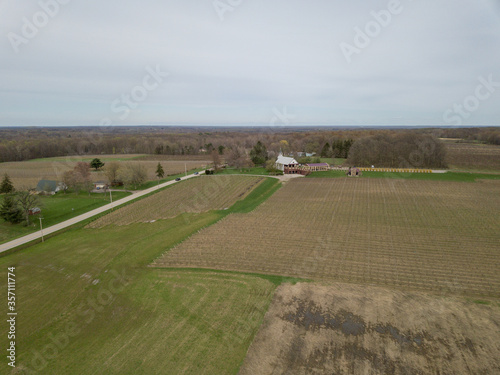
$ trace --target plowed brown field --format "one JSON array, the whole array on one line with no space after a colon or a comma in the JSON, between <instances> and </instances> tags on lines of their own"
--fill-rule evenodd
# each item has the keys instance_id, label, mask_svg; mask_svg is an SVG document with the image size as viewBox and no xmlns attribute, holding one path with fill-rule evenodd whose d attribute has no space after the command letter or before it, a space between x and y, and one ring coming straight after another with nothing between
<instances>
[{"instance_id":1,"label":"plowed brown field","mask_svg":"<svg viewBox=\"0 0 500 375\"><path fill-rule=\"evenodd\" d=\"M344 284L322 285L301 283L293 286L289 284L281 285L276 291L272 304L240 370L239 375L270 374L316 375L349 374L357 375L366 374L376 375L397 374L500 374L499 342L500 328L500 309L496 306L487 306L452 298L443 298L421 293L411 293L388 290L384 288Z\"/></svg>"}]
</instances>

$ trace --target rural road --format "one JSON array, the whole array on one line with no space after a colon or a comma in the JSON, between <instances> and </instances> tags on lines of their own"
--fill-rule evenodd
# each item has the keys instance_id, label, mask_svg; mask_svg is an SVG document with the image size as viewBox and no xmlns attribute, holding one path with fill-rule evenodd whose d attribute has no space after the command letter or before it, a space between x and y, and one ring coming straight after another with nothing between
<instances>
[{"instance_id":1,"label":"rural road","mask_svg":"<svg viewBox=\"0 0 500 375\"><path fill-rule=\"evenodd\" d=\"M43 229L43 236L53 233L104 212L113 208L141 197L162 188L176 183L176 181L172 180L145 190L140 191L114 202L98 208L60 223ZM21 245L28 243L42 237L40 231L24 236L3 244L0 244L0 253L4 252ZM181 178L182 180L191 179L189 178L197 177L197 175L192 174ZM202 174L205 172L200 172L198 173Z\"/></svg>"}]
</instances>

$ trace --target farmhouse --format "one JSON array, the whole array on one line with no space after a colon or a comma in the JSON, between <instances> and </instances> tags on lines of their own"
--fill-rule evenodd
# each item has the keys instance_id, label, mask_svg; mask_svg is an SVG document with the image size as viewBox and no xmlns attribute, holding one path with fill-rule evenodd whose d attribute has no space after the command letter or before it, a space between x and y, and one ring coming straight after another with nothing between
<instances>
[{"instance_id":1,"label":"farmhouse","mask_svg":"<svg viewBox=\"0 0 500 375\"><path fill-rule=\"evenodd\" d=\"M294 158L290 157L286 157L281 154L283 153L280 153L276 161L275 166L278 169L282 171L286 174L292 174L297 173L296 171L298 167L298 163Z\"/></svg>"},{"instance_id":2,"label":"farmhouse","mask_svg":"<svg viewBox=\"0 0 500 375\"><path fill-rule=\"evenodd\" d=\"M65 184L63 182L59 182L51 180L40 180L37 185L36 189L37 193L41 193L52 194L52 195L67 188Z\"/></svg>"}]
</instances>

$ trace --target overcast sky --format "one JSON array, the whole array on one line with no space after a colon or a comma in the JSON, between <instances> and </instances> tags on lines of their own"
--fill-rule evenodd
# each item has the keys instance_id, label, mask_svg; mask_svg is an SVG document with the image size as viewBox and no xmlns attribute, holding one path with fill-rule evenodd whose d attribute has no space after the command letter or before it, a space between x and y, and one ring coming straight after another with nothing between
<instances>
[{"instance_id":1,"label":"overcast sky","mask_svg":"<svg viewBox=\"0 0 500 375\"><path fill-rule=\"evenodd\" d=\"M165 0L161 1L101 0L0 0L0 126L19 125L125 125L140 124L241 125L500 125L500 0L348 0Z\"/></svg>"}]
</instances>

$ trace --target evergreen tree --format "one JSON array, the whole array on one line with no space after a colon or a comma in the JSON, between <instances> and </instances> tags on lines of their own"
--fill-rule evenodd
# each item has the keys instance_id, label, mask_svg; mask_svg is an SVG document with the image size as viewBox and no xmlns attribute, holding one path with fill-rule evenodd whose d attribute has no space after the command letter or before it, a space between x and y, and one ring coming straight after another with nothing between
<instances>
[{"instance_id":1,"label":"evergreen tree","mask_svg":"<svg viewBox=\"0 0 500 375\"><path fill-rule=\"evenodd\" d=\"M101 168L105 165L100 159L96 158L94 158L90 163L90 167L94 168L96 171Z\"/></svg>"},{"instance_id":2,"label":"evergreen tree","mask_svg":"<svg viewBox=\"0 0 500 375\"><path fill-rule=\"evenodd\" d=\"M250 152L250 158L255 165L263 165L268 159L268 154L265 146L259 141L257 143Z\"/></svg>"},{"instance_id":3,"label":"evergreen tree","mask_svg":"<svg viewBox=\"0 0 500 375\"><path fill-rule=\"evenodd\" d=\"M11 193L14 191L14 187L7 173L6 172L0 186L0 193Z\"/></svg>"},{"instance_id":4,"label":"evergreen tree","mask_svg":"<svg viewBox=\"0 0 500 375\"><path fill-rule=\"evenodd\" d=\"M19 223L23 220L23 211L19 207L16 201L14 196L8 194L3 200L2 204L0 207L0 216L6 221L14 224Z\"/></svg>"},{"instance_id":5,"label":"evergreen tree","mask_svg":"<svg viewBox=\"0 0 500 375\"><path fill-rule=\"evenodd\" d=\"M326 158L331 157L332 153L331 152L330 144L327 142L323 147L321 151L320 155L322 158Z\"/></svg>"},{"instance_id":6,"label":"evergreen tree","mask_svg":"<svg viewBox=\"0 0 500 375\"><path fill-rule=\"evenodd\" d=\"M164 170L159 161L157 167L156 171L156 175L158 179L158 185L159 183L160 179L164 177Z\"/></svg>"}]
</instances>

